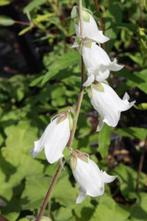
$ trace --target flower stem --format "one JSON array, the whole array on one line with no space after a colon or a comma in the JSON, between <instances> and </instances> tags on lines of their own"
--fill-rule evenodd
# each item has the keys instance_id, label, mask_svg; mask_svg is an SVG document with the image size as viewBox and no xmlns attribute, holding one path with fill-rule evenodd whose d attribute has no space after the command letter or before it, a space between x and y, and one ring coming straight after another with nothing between
<instances>
[{"instance_id":1,"label":"flower stem","mask_svg":"<svg viewBox=\"0 0 147 221\"><path fill-rule=\"evenodd\" d=\"M18 24L28 26L30 25L30 22L24 21L19 21L15 20L15 23Z\"/></svg>"},{"instance_id":2,"label":"flower stem","mask_svg":"<svg viewBox=\"0 0 147 221\"><path fill-rule=\"evenodd\" d=\"M75 113L74 121L73 122L73 126L70 138L68 144L69 149L72 145L74 138L77 126L77 124L80 112L82 100L83 100L84 91L83 87L84 77L84 66L82 56L81 57L81 66L80 64L81 70L81 87L77 102ZM79 0L79 11L80 27L80 34L82 40L83 27L82 20L82 0Z\"/></svg>"},{"instance_id":3,"label":"flower stem","mask_svg":"<svg viewBox=\"0 0 147 221\"><path fill-rule=\"evenodd\" d=\"M37 216L35 221L40 221L44 213L46 207L49 201L54 190L54 188L61 173L63 168L63 165L65 162L61 164L61 162L58 162L58 165L54 175L53 176L51 181L47 192L45 196L39 211L38 216ZM82 56L81 57L81 87L77 102L76 106L74 119L73 122L73 126L70 137L68 144L68 147L71 148L74 138L77 126L77 124L80 112L82 102L84 93L84 89L82 85L83 85L84 77L84 66ZM79 8L80 26L80 33L82 39L82 0L79 0Z\"/></svg>"},{"instance_id":4,"label":"flower stem","mask_svg":"<svg viewBox=\"0 0 147 221\"><path fill-rule=\"evenodd\" d=\"M35 221L40 221L44 213L46 207L51 197L51 195L54 189L54 187L56 184L57 180L61 173L63 167L62 166L60 162L58 162L58 165L56 170L54 176L53 176L49 186L49 188L47 192L40 208L40 210L38 214L38 216L37 216Z\"/></svg>"}]
</instances>

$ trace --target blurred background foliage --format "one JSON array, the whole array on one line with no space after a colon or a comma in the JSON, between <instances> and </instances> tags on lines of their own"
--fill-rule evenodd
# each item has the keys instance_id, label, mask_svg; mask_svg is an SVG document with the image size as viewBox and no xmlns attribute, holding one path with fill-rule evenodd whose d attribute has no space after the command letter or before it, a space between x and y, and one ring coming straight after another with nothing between
<instances>
[{"instance_id":1,"label":"blurred background foliage","mask_svg":"<svg viewBox=\"0 0 147 221\"><path fill-rule=\"evenodd\" d=\"M33 220L36 214L49 185L50 179L57 165L48 165L43 153L34 160L31 155L31 150L33 146L33 141L38 138L48 123L52 115L66 108L75 104L79 92L80 82L80 58L78 52L71 48L74 32L74 25L70 15L73 5L77 4L77 0L24 0L20 1L14 0L0 0L0 215L0 220L17 221L15 220L26 221ZM100 165L101 169L105 170L112 174L118 175L118 179L106 188L106 193L102 197L94 199L87 198L82 204L76 206L75 201L78 191L68 165L66 165L57 185L51 201L48 206L45 215L53 221L109 221L113 220L122 221L147 221L147 165L145 161L147 157L146 151L147 147L147 117L146 113L147 107L146 95L147 91L147 31L146 27L147 5L146 0L111 0L96 1L85 0L85 6L93 11L95 18L106 34L111 40L104 46L111 58L117 57L119 62L125 65L124 69L117 73L111 75L110 82L120 96L127 90L133 100L137 100L134 108L122 114L118 127L114 130L106 125L98 135L95 131L98 120L97 113L93 110L86 92L83 103L73 148L77 147L86 152Z\"/></svg>"}]
</instances>

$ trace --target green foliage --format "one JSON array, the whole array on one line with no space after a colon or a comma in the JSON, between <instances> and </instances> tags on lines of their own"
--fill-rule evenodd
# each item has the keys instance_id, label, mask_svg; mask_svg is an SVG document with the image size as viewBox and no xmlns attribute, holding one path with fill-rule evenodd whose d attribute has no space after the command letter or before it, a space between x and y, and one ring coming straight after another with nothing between
<instances>
[{"instance_id":1,"label":"green foliage","mask_svg":"<svg viewBox=\"0 0 147 221\"><path fill-rule=\"evenodd\" d=\"M46 2L46 0L34 0L32 1L25 7L23 11L25 12L23 13L29 13L33 10L37 8Z\"/></svg>"},{"instance_id":2,"label":"green foliage","mask_svg":"<svg viewBox=\"0 0 147 221\"><path fill-rule=\"evenodd\" d=\"M111 136L112 128L108 127L110 126L105 125L102 130L98 135L98 139L99 149L98 149L102 157L105 158L107 157L109 148L111 141Z\"/></svg>"},{"instance_id":3,"label":"green foliage","mask_svg":"<svg viewBox=\"0 0 147 221\"><path fill-rule=\"evenodd\" d=\"M43 153L39 154L37 158L33 159L31 155L31 151L33 147L33 143L40 135L50 120L51 115L64 110L68 107L74 107L80 88L80 58L79 54L76 50L71 48L72 36L74 32L73 20L69 17L72 7L77 1L64 0L57 1L34 0L24 6L23 12L28 16L29 20L28 24L18 35L23 35L33 30L32 35L37 36L35 43L39 48L39 44L44 44L47 48L49 45L49 52L44 52L42 56L43 69L39 74L30 75L25 73L15 75L9 78L0 78L0 173L0 213L10 221L33 221L46 192L56 165L48 165ZM110 148L116 148L117 152L122 144L130 153L135 152L135 157L140 155L140 150L144 145L147 133L146 124L141 118L146 109L146 103L145 98L147 91L147 65L146 61L147 57L145 15L147 9L144 1L116 1L100 1L100 12L96 12L93 1L85 0L85 6L92 10L96 19L102 18L105 26L105 32L111 39L106 45L107 51L113 51L112 57L118 57L119 62L126 66L120 73L113 74L110 80L112 84L121 96L126 89L136 101L136 109L132 109L128 112L122 114L121 120L118 128L115 129L105 126L100 133L95 133L98 118L93 111L86 92L85 92L75 138L73 148L77 147L89 154L95 161L99 163L101 169L108 171L112 168L114 170L109 172L118 175L117 181L111 186L106 186L106 192L104 196L92 199L89 196L81 205L76 205L75 201L79 191L74 182L72 174L67 164L65 167L53 194L42 221L104 221L116 219L118 221L147 221L147 211L146 207L147 195L146 189L147 185L146 177L145 173L141 172L140 181L140 192L136 193L136 187L138 160L127 166L122 161L111 164L109 160L115 158ZM0 24L6 26L13 25L14 21L9 18L0 16ZM7 0L1 0L0 6L6 5L11 2ZM130 140L128 145L124 142Z\"/></svg>"},{"instance_id":4,"label":"green foliage","mask_svg":"<svg viewBox=\"0 0 147 221\"><path fill-rule=\"evenodd\" d=\"M0 6L4 6L10 4L11 2L11 0L0 0Z\"/></svg>"},{"instance_id":5,"label":"green foliage","mask_svg":"<svg viewBox=\"0 0 147 221\"><path fill-rule=\"evenodd\" d=\"M129 127L128 128L116 129L115 132L121 136L124 137L135 138L143 140L145 140L146 136L146 128L145 128Z\"/></svg>"},{"instance_id":6,"label":"green foliage","mask_svg":"<svg viewBox=\"0 0 147 221\"><path fill-rule=\"evenodd\" d=\"M15 24L15 21L9 17L4 16L0 16L0 25L5 26L10 26Z\"/></svg>"},{"instance_id":7,"label":"green foliage","mask_svg":"<svg viewBox=\"0 0 147 221\"><path fill-rule=\"evenodd\" d=\"M126 221L129 216L129 211L126 210L115 202L110 196L109 196L106 195L101 198L97 207L90 221L97 221L95 220L106 221L108 220L113 221L114 219L114 215L115 217L115 219L121 221Z\"/></svg>"},{"instance_id":8,"label":"green foliage","mask_svg":"<svg viewBox=\"0 0 147 221\"><path fill-rule=\"evenodd\" d=\"M42 80L41 85L43 85L52 78L56 76L58 74L62 74L64 72L68 72L69 74L70 70L70 69L74 68L72 67L78 64L79 59L80 58L78 53L70 49L70 51L65 53L65 55L64 53L61 58L61 55L53 58L56 59L56 63L52 61L53 62L49 62L49 60L46 64L46 67L48 67L48 69L47 73L43 76ZM47 57L46 60L47 62Z\"/></svg>"}]
</instances>

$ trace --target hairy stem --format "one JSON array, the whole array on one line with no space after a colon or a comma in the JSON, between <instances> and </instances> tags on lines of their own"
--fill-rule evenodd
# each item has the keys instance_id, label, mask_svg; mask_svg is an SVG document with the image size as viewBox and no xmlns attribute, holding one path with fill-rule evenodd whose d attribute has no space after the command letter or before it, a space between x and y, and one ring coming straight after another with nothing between
<instances>
[{"instance_id":1,"label":"hairy stem","mask_svg":"<svg viewBox=\"0 0 147 221\"><path fill-rule=\"evenodd\" d=\"M49 188L47 192L40 208L40 210L36 219L36 221L40 221L44 213L46 207L51 197L51 195L53 191L55 185L59 176L60 176L62 170L62 166L60 162L58 162L58 165L56 170L54 176L53 176L49 186Z\"/></svg>"},{"instance_id":2,"label":"hairy stem","mask_svg":"<svg viewBox=\"0 0 147 221\"><path fill-rule=\"evenodd\" d=\"M59 162L56 170L54 175L53 176L51 181L47 192L41 205L40 210L37 217L35 221L40 221L43 215L47 205L49 201L54 190L54 188L61 173L63 166L63 165L65 162L61 164L61 162ZM73 122L73 127L72 129L70 138L68 144L69 149L72 145L74 138L77 126L77 124L81 107L82 102L84 93L83 85L84 75L84 66L82 58L82 55L81 58L81 87L77 102L76 107L75 114ZM79 8L80 26L80 33L82 39L82 0L79 0Z\"/></svg>"},{"instance_id":3,"label":"hairy stem","mask_svg":"<svg viewBox=\"0 0 147 221\"><path fill-rule=\"evenodd\" d=\"M81 70L81 87L79 95L77 102L75 113L74 122L73 121L73 126L70 138L68 143L68 147L71 147L72 145L76 130L77 126L77 122L79 117L81 106L82 101L83 99L84 91L83 87L84 75L84 66L82 56L81 57L81 66L80 64ZM82 0L79 0L79 10L80 26L80 34L82 40L83 31L82 18Z\"/></svg>"}]
</instances>

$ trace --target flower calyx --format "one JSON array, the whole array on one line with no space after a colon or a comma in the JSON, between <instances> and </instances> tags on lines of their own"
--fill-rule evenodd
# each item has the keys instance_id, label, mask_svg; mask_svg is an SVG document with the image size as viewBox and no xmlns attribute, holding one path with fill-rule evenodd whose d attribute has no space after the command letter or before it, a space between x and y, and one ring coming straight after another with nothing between
<instances>
[{"instance_id":1,"label":"flower calyx","mask_svg":"<svg viewBox=\"0 0 147 221\"><path fill-rule=\"evenodd\" d=\"M89 9L83 8L82 9L82 17L85 22L89 22L90 20L90 15L92 15L92 13ZM78 18L79 14L79 11L78 6L74 6L72 9L71 14L71 18L74 19Z\"/></svg>"},{"instance_id":2,"label":"flower calyx","mask_svg":"<svg viewBox=\"0 0 147 221\"><path fill-rule=\"evenodd\" d=\"M99 82L95 81L92 85L91 87L92 87L96 90L100 92L104 92L104 89L103 85Z\"/></svg>"},{"instance_id":3,"label":"flower calyx","mask_svg":"<svg viewBox=\"0 0 147 221\"><path fill-rule=\"evenodd\" d=\"M84 161L84 162L88 163L89 155L86 153L82 152L78 150L74 150L73 149L72 154L70 161L71 166L72 170L75 170L76 168L77 162L77 158L78 158Z\"/></svg>"}]
</instances>

